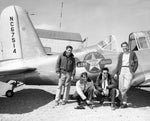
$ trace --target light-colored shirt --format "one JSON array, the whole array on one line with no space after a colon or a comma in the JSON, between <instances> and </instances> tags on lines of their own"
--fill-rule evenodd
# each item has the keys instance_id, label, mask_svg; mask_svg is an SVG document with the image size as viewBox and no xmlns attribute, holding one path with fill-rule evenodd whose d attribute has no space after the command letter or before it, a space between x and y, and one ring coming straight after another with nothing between
<instances>
[{"instance_id":1,"label":"light-colored shirt","mask_svg":"<svg viewBox=\"0 0 150 121\"><path fill-rule=\"evenodd\" d=\"M89 87L94 86L93 81L89 82L87 82L81 83L79 79L76 83L76 90L79 95L83 100L86 99L86 95L85 97L84 91L88 89Z\"/></svg>"},{"instance_id":2,"label":"light-colored shirt","mask_svg":"<svg viewBox=\"0 0 150 121\"><path fill-rule=\"evenodd\" d=\"M129 66L129 59L130 53L124 53L123 55L122 62L122 66Z\"/></svg>"},{"instance_id":3,"label":"light-colored shirt","mask_svg":"<svg viewBox=\"0 0 150 121\"><path fill-rule=\"evenodd\" d=\"M103 78L102 79L102 85L103 93L104 95L108 95L109 91L107 88L108 84L108 80Z\"/></svg>"},{"instance_id":4,"label":"light-colored shirt","mask_svg":"<svg viewBox=\"0 0 150 121\"><path fill-rule=\"evenodd\" d=\"M103 79L102 84L102 88L105 89L106 89L107 85L108 87L108 83L107 79Z\"/></svg>"}]
</instances>

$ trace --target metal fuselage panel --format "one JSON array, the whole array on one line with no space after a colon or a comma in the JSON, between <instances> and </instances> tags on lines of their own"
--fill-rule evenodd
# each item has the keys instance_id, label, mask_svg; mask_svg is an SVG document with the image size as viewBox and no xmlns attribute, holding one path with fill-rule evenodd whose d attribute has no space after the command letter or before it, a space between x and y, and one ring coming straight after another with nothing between
<instances>
[{"instance_id":1,"label":"metal fuselage panel","mask_svg":"<svg viewBox=\"0 0 150 121\"><path fill-rule=\"evenodd\" d=\"M148 83L150 80L150 65L149 61L150 63L150 58L149 53L150 55L150 50L148 49L144 49L146 50L136 51L135 51L137 55L138 61L138 68L135 74L134 73L134 77L132 81L133 81L133 85L136 86L144 83Z\"/></svg>"},{"instance_id":2,"label":"metal fuselage panel","mask_svg":"<svg viewBox=\"0 0 150 121\"><path fill-rule=\"evenodd\" d=\"M36 68L36 70L32 72L28 73L25 73L24 76L25 77L23 81L24 81L25 84L32 85L54 85L58 84L58 77L57 77L55 69L56 63L58 56L43 56L45 57L41 57L34 59L26 60L26 64Z\"/></svg>"},{"instance_id":3,"label":"metal fuselage panel","mask_svg":"<svg viewBox=\"0 0 150 121\"><path fill-rule=\"evenodd\" d=\"M24 79L26 84L43 85L53 85L58 84L58 77L57 77L55 68L58 55L52 55L50 56L40 57L36 59L32 59L27 61L26 63L27 63L33 67L36 67L37 69L37 70L31 73L26 73L24 77L26 78ZM93 48L87 48L89 49L82 50L79 52L74 52L75 57L79 59L81 61L85 61L85 58L89 53L96 52L102 55L106 59L110 59L113 61L111 62L113 63L104 65L104 66L109 68L111 74L114 74L114 72L116 68L118 60L118 57L119 53L115 52L111 52L103 51L97 48L96 47L96 46L91 47ZM132 81L132 85L135 86L136 86L144 82L145 82L145 73L149 72L150 65L149 64L149 58L150 57L146 56L149 52L149 51L142 52L142 54L140 51L136 52L138 58L138 62L139 62L138 68L134 75L134 77ZM90 78L93 79L94 82L101 70L101 65L99 65L99 71L93 73L88 69L85 67L76 67L76 79L78 80L81 73L83 72L87 72Z\"/></svg>"},{"instance_id":4,"label":"metal fuselage panel","mask_svg":"<svg viewBox=\"0 0 150 121\"><path fill-rule=\"evenodd\" d=\"M24 80L23 80L25 84L32 85L53 85L58 84L58 78L56 74L56 68L55 70L57 60L59 55L52 55L50 56L43 56L38 58L25 60L26 65L27 65L34 68L35 66L36 70L34 71L29 73L25 73L24 76ZM118 57L118 53L114 52L106 52L101 50L96 46L91 46L91 47L84 49L81 50L77 52L76 51L74 52L73 53L76 59L77 57L79 61L85 61L85 57L90 53L96 52L102 55L106 58L110 58L112 55L112 59L111 57L113 63L111 64L105 65L110 68L110 72L115 69L117 63L115 58ZM85 67L76 67L76 80L78 80L81 73L83 72L87 72L90 78L93 79L94 82L98 75L100 70L101 70L100 64L98 64L99 68L99 71L95 72L94 73L90 71L90 70ZM94 61L98 59L96 57L95 59L91 61Z\"/></svg>"}]
</instances>

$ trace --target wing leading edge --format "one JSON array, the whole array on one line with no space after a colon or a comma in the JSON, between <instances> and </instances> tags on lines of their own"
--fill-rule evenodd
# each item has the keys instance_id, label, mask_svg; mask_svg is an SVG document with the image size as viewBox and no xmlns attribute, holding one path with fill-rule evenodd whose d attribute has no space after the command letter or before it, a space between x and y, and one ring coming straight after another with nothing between
<instances>
[{"instance_id":1,"label":"wing leading edge","mask_svg":"<svg viewBox=\"0 0 150 121\"><path fill-rule=\"evenodd\" d=\"M24 59L16 59L12 60L2 61L0 63L0 76L4 76L11 75L19 74L27 72L35 71L36 69L36 68L29 65L28 65Z\"/></svg>"},{"instance_id":2,"label":"wing leading edge","mask_svg":"<svg viewBox=\"0 0 150 121\"><path fill-rule=\"evenodd\" d=\"M32 68L26 67L27 68L23 67L25 68L19 68L6 70L2 69L4 70L0 70L0 76L6 76L18 74L24 73L31 72L36 70L36 68Z\"/></svg>"}]
</instances>

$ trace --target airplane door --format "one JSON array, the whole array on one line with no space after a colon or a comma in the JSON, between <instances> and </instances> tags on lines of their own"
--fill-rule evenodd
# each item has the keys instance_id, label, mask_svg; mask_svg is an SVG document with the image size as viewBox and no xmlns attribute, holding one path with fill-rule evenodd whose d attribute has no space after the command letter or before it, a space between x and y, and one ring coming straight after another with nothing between
<instances>
[{"instance_id":1,"label":"airplane door","mask_svg":"<svg viewBox=\"0 0 150 121\"><path fill-rule=\"evenodd\" d=\"M134 75L133 82L134 84L132 85L137 85L142 83L146 80L150 79L150 73L149 75L150 70L150 66L149 61L150 63L150 57L148 55L149 51L136 51L136 52L138 59L138 67Z\"/></svg>"},{"instance_id":2,"label":"airplane door","mask_svg":"<svg viewBox=\"0 0 150 121\"><path fill-rule=\"evenodd\" d=\"M150 57L148 56L150 52L150 50L146 50L142 51L139 51L138 53L138 57L139 63L144 73L145 72L150 70L150 66L149 61L150 63Z\"/></svg>"}]
</instances>

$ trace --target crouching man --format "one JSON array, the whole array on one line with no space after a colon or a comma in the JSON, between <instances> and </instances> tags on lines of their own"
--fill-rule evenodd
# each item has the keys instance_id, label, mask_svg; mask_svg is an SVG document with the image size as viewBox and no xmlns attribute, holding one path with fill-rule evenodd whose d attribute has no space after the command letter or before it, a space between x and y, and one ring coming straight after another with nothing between
<instances>
[{"instance_id":1,"label":"crouching man","mask_svg":"<svg viewBox=\"0 0 150 121\"><path fill-rule=\"evenodd\" d=\"M73 96L77 101L78 106L74 108L77 109L83 109L85 108L81 105L81 101L82 101L91 108L93 108L92 105L92 99L94 91L94 86L93 81L88 78L88 74L86 72L82 72L84 73L81 73L80 78L81 79L76 82L76 90Z\"/></svg>"},{"instance_id":2,"label":"crouching man","mask_svg":"<svg viewBox=\"0 0 150 121\"><path fill-rule=\"evenodd\" d=\"M117 84L115 80L113 79L109 73L109 69L107 68L103 68L101 73L100 74L97 78L95 85L96 91L94 92L98 101L100 101L100 104L103 104L105 98L107 97L111 99L111 109L114 110L116 109L115 98L116 100L117 100L118 104L117 104L118 106L120 102L119 101L119 99L117 99L116 98L118 94L119 97L119 90L117 88Z\"/></svg>"}]
</instances>

